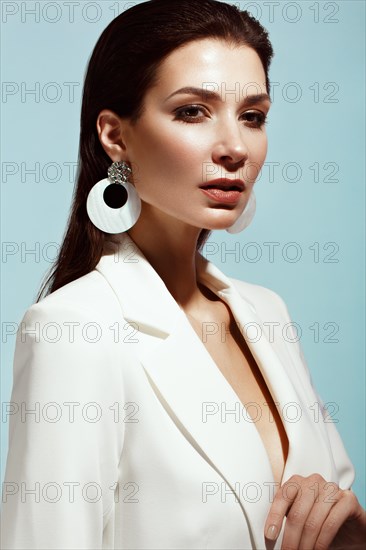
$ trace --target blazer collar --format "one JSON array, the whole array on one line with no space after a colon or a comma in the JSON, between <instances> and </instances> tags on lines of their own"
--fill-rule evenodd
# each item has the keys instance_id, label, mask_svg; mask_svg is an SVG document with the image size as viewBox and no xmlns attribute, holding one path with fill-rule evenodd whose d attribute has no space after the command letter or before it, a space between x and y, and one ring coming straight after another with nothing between
<instances>
[{"instance_id":1,"label":"blazer collar","mask_svg":"<svg viewBox=\"0 0 366 550\"><path fill-rule=\"evenodd\" d=\"M108 281L115 293L120 304L124 318L130 322L136 323L140 331L150 333L155 336L163 338L170 334L181 316L182 310L172 296L163 281L131 237L125 232L105 242L104 253L96 268ZM213 264L198 253L196 264L197 280L203 283L221 298L238 295L237 291L230 279ZM252 315L256 314L255 308L249 299L245 299Z\"/></svg>"},{"instance_id":2,"label":"blazer collar","mask_svg":"<svg viewBox=\"0 0 366 550\"><path fill-rule=\"evenodd\" d=\"M267 453L254 422L242 417L243 407L240 408L240 422L236 417L235 409L239 403L238 397L219 369L162 280L128 234L124 233L115 242L106 244L106 250L96 268L108 281L121 305L124 319L138 324L138 330L156 337L154 345L137 345L136 352L152 388L162 405L185 437L230 486L247 519L254 548L264 548L263 528L270 505L270 486L274 481ZM247 344L262 373L274 400L277 404L289 441L289 452L283 476L283 482L293 474L309 475L317 470L325 479L332 479L332 465L328 458L325 441L311 419L311 411L307 411L307 398L301 382L296 373L298 368L285 345L276 346L268 340L264 330L262 336L258 341L248 339ZM254 322L263 327L263 323L249 297L238 291L231 280L209 261L199 255L197 263L197 279L207 286L227 303L240 327ZM285 416L289 403L301 406L301 416L293 422ZM259 502L251 493L246 498L245 487L258 488ZM280 548L281 536L274 547ZM317 449L317 453L308 453L309 449Z\"/></svg>"}]
</instances>

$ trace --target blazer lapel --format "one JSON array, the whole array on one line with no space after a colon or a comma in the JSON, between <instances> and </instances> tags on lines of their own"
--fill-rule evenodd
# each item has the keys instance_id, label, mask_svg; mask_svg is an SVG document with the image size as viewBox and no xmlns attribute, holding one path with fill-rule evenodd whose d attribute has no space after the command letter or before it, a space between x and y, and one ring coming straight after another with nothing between
<instances>
[{"instance_id":1,"label":"blazer lapel","mask_svg":"<svg viewBox=\"0 0 366 550\"><path fill-rule=\"evenodd\" d=\"M154 391L164 407L182 433L232 490L248 521L254 547L264 547L263 528L269 510L274 482L268 455L254 423L250 419L236 394L211 357L206 348L190 324L184 312L178 305L157 273L128 234L124 233L113 249L113 254L103 255L96 269L107 279L119 300L124 318L136 324L139 330L155 337L137 345L136 352ZM290 402L300 406L302 401L273 346L263 333L257 342L246 338L248 346L262 373L274 400L278 405L289 441L289 453L283 477L284 481L305 464L311 473L317 470L305 450L310 445L320 445L320 439L315 435L307 415L303 415L295 422L289 422L287 413ZM253 304L239 294L231 281L215 266L201 256L197 262L197 278L228 304L240 328L251 322L263 326ZM262 407L263 414L268 414L268 408Z\"/></svg>"}]
</instances>

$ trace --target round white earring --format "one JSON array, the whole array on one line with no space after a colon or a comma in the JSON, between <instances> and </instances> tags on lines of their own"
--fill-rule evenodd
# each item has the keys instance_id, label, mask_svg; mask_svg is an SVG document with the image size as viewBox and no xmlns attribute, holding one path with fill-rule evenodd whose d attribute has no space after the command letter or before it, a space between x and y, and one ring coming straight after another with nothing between
<instances>
[{"instance_id":1,"label":"round white earring","mask_svg":"<svg viewBox=\"0 0 366 550\"><path fill-rule=\"evenodd\" d=\"M141 200L135 188L127 179L133 171L124 160L119 162L114 162L108 169L108 178L101 180L94 185L88 194L86 206L88 215L92 223L99 229L104 232L114 234L126 231L136 223L141 211Z\"/></svg>"},{"instance_id":2,"label":"round white earring","mask_svg":"<svg viewBox=\"0 0 366 550\"><path fill-rule=\"evenodd\" d=\"M255 195L254 190L252 190L245 208L244 210L234 224L225 229L227 232L232 234L239 233L249 225L254 217L256 209L256 199Z\"/></svg>"}]
</instances>

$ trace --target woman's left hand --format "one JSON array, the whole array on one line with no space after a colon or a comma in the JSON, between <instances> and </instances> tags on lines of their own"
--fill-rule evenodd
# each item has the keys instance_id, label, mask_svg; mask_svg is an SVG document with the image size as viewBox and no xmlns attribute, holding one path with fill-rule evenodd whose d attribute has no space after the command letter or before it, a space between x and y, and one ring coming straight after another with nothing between
<instances>
[{"instance_id":1,"label":"woman's left hand","mask_svg":"<svg viewBox=\"0 0 366 550\"><path fill-rule=\"evenodd\" d=\"M351 490L341 490L337 484L325 481L323 477L318 474L313 474L307 477L295 475L290 478L278 489L268 515L264 531L266 538L273 541L279 536L285 515L286 521L281 550L366 550L366 513Z\"/></svg>"}]
</instances>

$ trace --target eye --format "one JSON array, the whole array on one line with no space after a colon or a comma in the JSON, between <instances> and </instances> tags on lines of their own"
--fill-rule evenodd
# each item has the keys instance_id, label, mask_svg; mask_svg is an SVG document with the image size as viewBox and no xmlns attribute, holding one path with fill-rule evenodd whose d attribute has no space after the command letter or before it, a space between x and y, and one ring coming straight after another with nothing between
<instances>
[{"instance_id":1,"label":"eye","mask_svg":"<svg viewBox=\"0 0 366 550\"><path fill-rule=\"evenodd\" d=\"M174 111L175 117L173 120L180 120L184 122L196 122L202 119L204 116L196 116L198 112L206 111L203 106L197 105L187 105L179 108Z\"/></svg>"},{"instance_id":2,"label":"eye","mask_svg":"<svg viewBox=\"0 0 366 550\"><path fill-rule=\"evenodd\" d=\"M251 128L260 128L268 122L266 113L253 111L250 112L250 111L245 113L241 116L247 117L248 126Z\"/></svg>"},{"instance_id":3,"label":"eye","mask_svg":"<svg viewBox=\"0 0 366 550\"><path fill-rule=\"evenodd\" d=\"M206 115L197 116L199 112L203 113L207 113L207 109L200 105L187 105L174 110L175 118L172 120L178 120L183 122L192 123L196 123L201 121ZM246 126L250 128L259 129L265 124L267 123L267 116L265 113L258 111L249 111L244 113L240 116L245 118L247 123Z\"/></svg>"}]
</instances>

